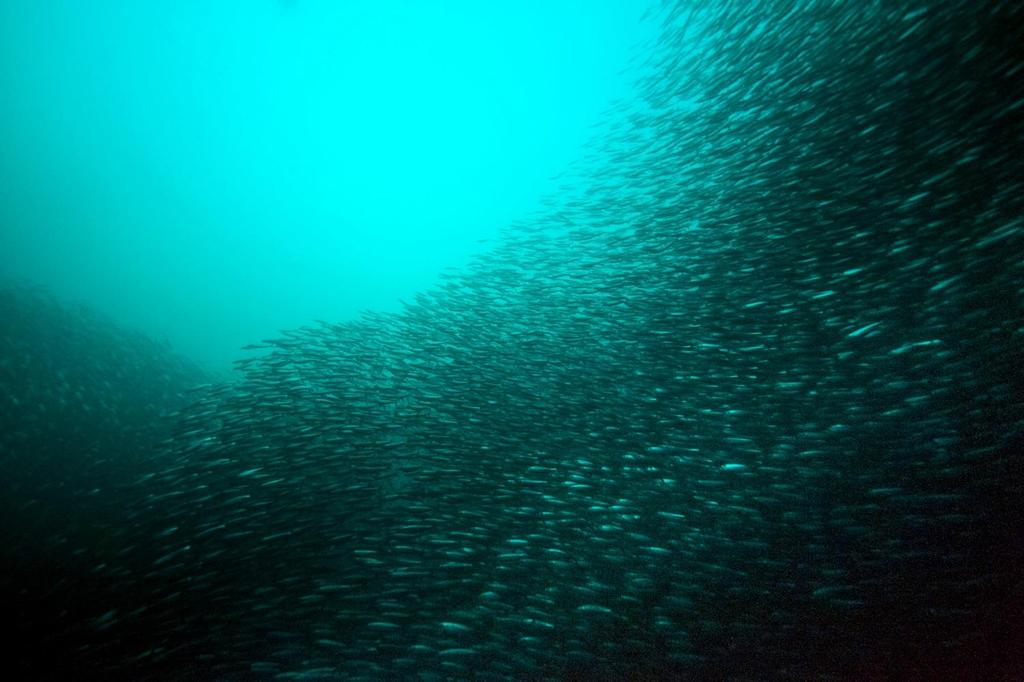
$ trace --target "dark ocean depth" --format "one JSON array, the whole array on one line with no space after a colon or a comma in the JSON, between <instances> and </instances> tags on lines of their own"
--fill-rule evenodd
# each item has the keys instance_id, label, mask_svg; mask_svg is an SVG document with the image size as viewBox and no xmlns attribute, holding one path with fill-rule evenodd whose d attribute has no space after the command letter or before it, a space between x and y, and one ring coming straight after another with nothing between
<instances>
[{"instance_id":1,"label":"dark ocean depth","mask_svg":"<svg viewBox=\"0 0 1024 682\"><path fill-rule=\"evenodd\" d=\"M239 352L235 375L218 374L96 312L20 281L0 287L0 585L8 680L1020 680L1024 672L1024 3L1008 1L764 0L745 2L677 0L651 11L659 32L634 70L636 95L614 105L585 152L535 215L506 227L491 246L395 311L300 326Z\"/></svg>"}]
</instances>

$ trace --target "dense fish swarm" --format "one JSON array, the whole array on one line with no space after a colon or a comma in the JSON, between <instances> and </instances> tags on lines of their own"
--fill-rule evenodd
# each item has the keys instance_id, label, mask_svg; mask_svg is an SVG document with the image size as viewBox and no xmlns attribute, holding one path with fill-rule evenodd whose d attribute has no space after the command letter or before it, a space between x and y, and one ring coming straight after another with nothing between
<instances>
[{"instance_id":1,"label":"dense fish swarm","mask_svg":"<svg viewBox=\"0 0 1024 682\"><path fill-rule=\"evenodd\" d=\"M1024 104L1024 7L1018 2L775 1L682 2L656 12L665 29L638 73L638 98L618 105L597 141L542 214L509 229L500 245L396 314L301 329L265 343L266 354L240 363L241 380L206 390L181 414L154 467L121 495L130 532L116 561L93 569L117 597L92 612L76 659L97 673L136 679L826 679L1011 677L1024 661L1024 539L1021 449L1024 439L1024 174L1021 163Z\"/></svg>"},{"instance_id":2,"label":"dense fish swarm","mask_svg":"<svg viewBox=\"0 0 1024 682\"><path fill-rule=\"evenodd\" d=\"M7 282L0 283L0 517L0 598L10 629L5 644L10 647L8 667L19 680L32 671L38 674L61 661L91 634L89 619L115 598L108 570L127 547L125 512L127 488L142 475L162 465L154 446L166 437L169 424L163 417L190 402L186 391L204 380L204 374L190 363L138 333L123 330L84 307L64 307L45 291Z\"/></svg>"}]
</instances>

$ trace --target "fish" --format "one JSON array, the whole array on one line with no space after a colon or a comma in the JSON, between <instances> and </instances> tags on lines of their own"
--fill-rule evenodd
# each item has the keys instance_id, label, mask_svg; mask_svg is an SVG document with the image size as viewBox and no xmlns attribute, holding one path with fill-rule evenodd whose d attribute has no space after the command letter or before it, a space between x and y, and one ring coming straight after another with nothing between
<instances>
[{"instance_id":1,"label":"fish","mask_svg":"<svg viewBox=\"0 0 1024 682\"><path fill-rule=\"evenodd\" d=\"M73 657L82 671L138 679L195 675L215 679L404 679L414 673L426 679L871 679L879 676L996 679L1024 666L1012 640L1024 607L1020 593L1024 368L1020 298L1024 172L1021 165L1020 3L951 1L923 8L848 1L729 3L677 0L650 11L662 32L634 68L635 96L610 110L590 146L537 215L509 227L491 248L394 313L368 312L354 320L305 326L261 342L264 354L240 361L238 380L211 383L174 410L170 429L139 474L111 499L131 522L118 530L119 548L91 578L108 598L79 608L88 646Z\"/></svg>"},{"instance_id":2,"label":"fish","mask_svg":"<svg viewBox=\"0 0 1024 682\"><path fill-rule=\"evenodd\" d=\"M141 605L121 603L104 576L123 569L122 557L130 541L125 531L126 500L122 492L168 464L160 458L160 443L169 437L174 416L191 402L191 387L212 381L205 371L164 344L117 324L87 306L62 301L45 288L20 280L0 280L0 457L4 465L0 494L4 508L0 531L0 589L8 615L19 627L9 639L11 673L19 677L51 676L59 666L69 671L92 660L79 658L80 647L89 641L101 642ZM158 536L171 538L177 529L167 523Z\"/></svg>"}]
</instances>

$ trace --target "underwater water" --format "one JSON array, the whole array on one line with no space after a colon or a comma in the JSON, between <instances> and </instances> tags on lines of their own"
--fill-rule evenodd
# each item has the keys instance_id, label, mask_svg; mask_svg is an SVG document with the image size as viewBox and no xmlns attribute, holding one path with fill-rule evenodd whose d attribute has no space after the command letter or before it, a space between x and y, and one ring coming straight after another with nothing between
<instances>
[{"instance_id":1,"label":"underwater water","mask_svg":"<svg viewBox=\"0 0 1024 682\"><path fill-rule=\"evenodd\" d=\"M317 320L350 320L363 310L391 311L435 283L441 270L462 267L506 226L539 210L539 197L557 190L553 177L578 156L611 101L628 96L633 82L624 74L634 47L656 35L655 25L640 21L644 7L627 0L547 3L536 0L506 5L458 0L431 1L229 0L221 2L132 2L125 0L45 3L11 0L0 3L0 221L0 275L44 284L62 299L87 303L120 322L169 343L212 371L227 372L243 346Z\"/></svg>"},{"instance_id":2,"label":"underwater water","mask_svg":"<svg viewBox=\"0 0 1024 682\"><path fill-rule=\"evenodd\" d=\"M1024 192L1024 2L974 1L676 0L642 8L610 3L478 7L471 4L338 5L298 1L143 11L113 2L62 13L14 2L4 6L5 154L0 155L4 287L0 290L0 441L4 612L15 628L7 664L17 679L243 680L1020 679L1024 664ZM321 98L334 77L348 88ZM354 50L332 62L336 41Z\"/></svg>"}]
</instances>

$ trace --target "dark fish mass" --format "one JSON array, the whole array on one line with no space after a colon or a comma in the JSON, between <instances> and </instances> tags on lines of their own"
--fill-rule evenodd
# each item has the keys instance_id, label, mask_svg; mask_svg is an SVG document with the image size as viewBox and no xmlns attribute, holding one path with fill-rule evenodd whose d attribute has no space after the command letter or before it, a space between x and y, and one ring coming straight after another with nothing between
<instances>
[{"instance_id":1,"label":"dark fish mass","mask_svg":"<svg viewBox=\"0 0 1024 682\"><path fill-rule=\"evenodd\" d=\"M13 655L17 678L274 680L1015 679L1024 671L1024 257L1024 3L794 0L719 2L678 0L654 12L662 33L636 67L637 97L615 104L588 150L537 214L507 229L495 247L394 313L285 331L238 364L239 379L210 381L165 349L26 290L3 290L0 322L5 592L25 630Z\"/></svg>"},{"instance_id":2,"label":"dark fish mass","mask_svg":"<svg viewBox=\"0 0 1024 682\"><path fill-rule=\"evenodd\" d=\"M15 678L58 677L50 667L59 665L93 632L89 621L109 610L111 600L117 600L109 572L116 571L128 530L124 518L127 494L139 477L164 464L155 447L164 437L161 419L191 402L187 392L207 379L202 371L141 334L121 330L110 321L80 306L63 306L43 290L4 282L0 288L0 460L4 469L0 481L0 562L0 593L10 626L7 641Z\"/></svg>"}]
</instances>

